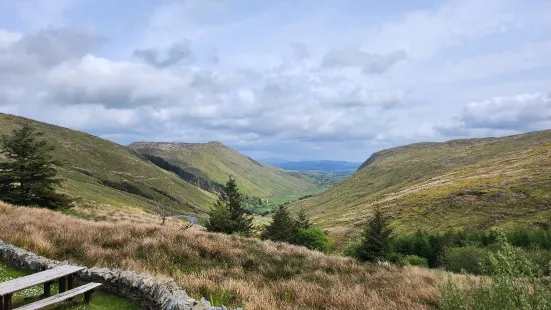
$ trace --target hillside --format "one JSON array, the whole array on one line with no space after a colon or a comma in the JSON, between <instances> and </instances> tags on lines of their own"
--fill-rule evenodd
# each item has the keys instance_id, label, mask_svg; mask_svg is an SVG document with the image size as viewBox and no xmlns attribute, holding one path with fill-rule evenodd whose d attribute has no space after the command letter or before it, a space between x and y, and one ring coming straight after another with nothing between
<instances>
[{"instance_id":1,"label":"hillside","mask_svg":"<svg viewBox=\"0 0 551 310\"><path fill-rule=\"evenodd\" d=\"M8 133L18 126L24 123L29 123L43 133L45 138L55 147L54 158L63 162L59 169L60 177L65 179L62 190L72 196L82 198L76 203L81 207L95 207L100 206L120 208L135 207L150 211L154 206L161 205L170 209L174 212L182 212L200 214L215 200L215 196L182 180L175 175L159 168L130 149L112 142L81 132L7 114L0 114L0 134Z\"/></svg>"},{"instance_id":2,"label":"hillside","mask_svg":"<svg viewBox=\"0 0 551 310\"><path fill-rule=\"evenodd\" d=\"M356 235L365 220L377 206L391 216L397 231L410 232L420 229L431 231L440 231L460 227L484 228L494 225L509 227L518 227L538 225L549 225L551 221L551 130L498 138L456 140L440 143L418 143L380 151L372 155L355 174L338 185L318 195L295 204L292 208L296 210L303 208L320 224L338 237L350 237Z\"/></svg>"},{"instance_id":3,"label":"hillside","mask_svg":"<svg viewBox=\"0 0 551 310\"><path fill-rule=\"evenodd\" d=\"M29 208L18 208L0 203L0 239L49 258L85 265L130 270L143 274L171 277L186 290L191 297L198 299L202 296L214 300L216 304L235 307L240 306L248 310L305 310L328 309L434 309L439 297L439 286L446 278L446 273L410 266L398 267L360 264L349 258L327 255L298 246L230 235L207 233L195 227L189 227L177 220L170 220L162 226L148 218L139 223L123 221L116 223L84 220L43 209Z\"/></svg>"},{"instance_id":4,"label":"hillside","mask_svg":"<svg viewBox=\"0 0 551 310\"><path fill-rule=\"evenodd\" d=\"M260 163L251 158L240 153L229 147L218 142L200 143L175 143L153 142L135 142L129 146L142 154L161 158L173 165L204 180L209 180L216 184L224 184L230 175L234 176L242 192L248 195L258 197L270 197L296 194L316 187L308 179L297 173L288 172L282 169L269 165Z\"/></svg>"}]
</instances>

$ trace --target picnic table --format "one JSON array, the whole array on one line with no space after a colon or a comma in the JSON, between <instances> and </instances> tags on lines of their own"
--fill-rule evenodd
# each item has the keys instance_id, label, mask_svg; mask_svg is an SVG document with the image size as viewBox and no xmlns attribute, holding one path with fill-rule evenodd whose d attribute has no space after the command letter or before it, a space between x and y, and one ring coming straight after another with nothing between
<instances>
[{"instance_id":1,"label":"picnic table","mask_svg":"<svg viewBox=\"0 0 551 310\"><path fill-rule=\"evenodd\" d=\"M83 267L64 265L26 276L13 279L0 284L0 310L12 310L12 297L13 293L38 285L44 284L44 291L43 296L47 298L35 302L31 304L20 307L14 310L28 310L39 309L65 300L69 300L78 295L84 293L86 302L90 302L92 293L94 289L101 285L100 283L90 283L75 288L75 279L76 273L84 269ZM51 286L57 279L59 286L59 294L50 297L51 293Z\"/></svg>"}]
</instances>

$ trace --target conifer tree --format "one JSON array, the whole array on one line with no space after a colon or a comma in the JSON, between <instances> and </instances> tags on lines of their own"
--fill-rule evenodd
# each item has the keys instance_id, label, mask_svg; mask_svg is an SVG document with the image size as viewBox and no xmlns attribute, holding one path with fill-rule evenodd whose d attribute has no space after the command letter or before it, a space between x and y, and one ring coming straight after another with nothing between
<instances>
[{"instance_id":1,"label":"conifer tree","mask_svg":"<svg viewBox=\"0 0 551 310\"><path fill-rule=\"evenodd\" d=\"M307 229L311 227L311 224L309 219L306 213L302 208L297 214L297 221L296 219L297 224L300 229Z\"/></svg>"},{"instance_id":2,"label":"conifer tree","mask_svg":"<svg viewBox=\"0 0 551 310\"><path fill-rule=\"evenodd\" d=\"M207 230L214 232L220 232L229 234L238 233L245 235L250 235L252 228L252 218L248 216L242 202L242 196L240 193L234 178L230 176L228 181L222 190L214 207L209 213L209 219L206 225Z\"/></svg>"},{"instance_id":3,"label":"conifer tree","mask_svg":"<svg viewBox=\"0 0 551 310\"><path fill-rule=\"evenodd\" d=\"M55 149L42 138L43 133L37 131L31 126L26 124L16 129L9 135L2 135L0 142L0 151L7 160L0 164L0 200L17 205L43 207L53 209L68 208L73 201L67 196L56 192L55 189L62 181L56 177L57 173L55 166L60 164L52 158L51 152Z\"/></svg>"},{"instance_id":4,"label":"conifer tree","mask_svg":"<svg viewBox=\"0 0 551 310\"><path fill-rule=\"evenodd\" d=\"M262 239L268 239L276 241L286 242L291 243L294 239L298 231L297 223L291 216L285 205L281 205L274 214L272 218L272 222L267 226L262 235Z\"/></svg>"},{"instance_id":5,"label":"conifer tree","mask_svg":"<svg viewBox=\"0 0 551 310\"><path fill-rule=\"evenodd\" d=\"M362 236L361 243L357 250L357 254L359 259L367 261L376 261L386 259L392 251L392 237L393 232L389 225L389 219L377 208L373 217L366 225Z\"/></svg>"}]
</instances>

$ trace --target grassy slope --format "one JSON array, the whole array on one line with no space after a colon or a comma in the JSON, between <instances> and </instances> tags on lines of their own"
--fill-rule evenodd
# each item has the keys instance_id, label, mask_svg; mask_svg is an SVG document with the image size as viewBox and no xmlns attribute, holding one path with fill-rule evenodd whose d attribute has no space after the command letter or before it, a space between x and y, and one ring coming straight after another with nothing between
<instances>
[{"instance_id":1,"label":"grassy slope","mask_svg":"<svg viewBox=\"0 0 551 310\"><path fill-rule=\"evenodd\" d=\"M259 163L244 155L218 142L211 142L203 144L163 143L154 143L142 142L130 144L132 148L144 153L160 157L181 168L198 176L223 184L227 181L228 175L233 175L243 193L256 197L281 196L298 193L316 186L298 174L289 172L273 166Z\"/></svg>"},{"instance_id":2,"label":"grassy slope","mask_svg":"<svg viewBox=\"0 0 551 310\"><path fill-rule=\"evenodd\" d=\"M0 239L50 258L94 266L128 269L138 272L171 277L194 297L212 297L218 305L241 306L248 310L287 310L348 309L362 310L373 309L433 309L438 299L438 285L446 278L444 273L408 266L401 268L390 266L364 266L348 258L327 255L292 245L236 236L208 233L193 227L187 229L181 221L171 220L164 226L146 220L142 223L88 221L42 209L16 208L0 203Z\"/></svg>"},{"instance_id":3,"label":"grassy slope","mask_svg":"<svg viewBox=\"0 0 551 310\"><path fill-rule=\"evenodd\" d=\"M63 190L72 196L83 198L79 204L83 206L104 205L118 208L133 207L149 210L156 201L180 211L196 213L210 206L215 197L180 179L176 175L169 173L142 159L132 150L112 142L84 133L11 115L0 114L0 133L7 133L23 123L30 123L43 133L48 141L55 146L55 158L63 162L59 170L60 176L64 179ZM103 185L100 180L107 180L113 182L123 182L139 190L142 194L132 194ZM171 199L159 192L160 189L175 199Z\"/></svg>"},{"instance_id":4,"label":"grassy slope","mask_svg":"<svg viewBox=\"0 0 551 310\"><path fill-rule=\"evenodd\" d=\"M453 228L467 227L482 228L494 225L507 227L520 226L529 226L542 222L548 222L551 218L551 130L499 138L457 140L441 143L420 143L384 150L375 154L349 179L317 196L298 203L293 208L306 208L314 220L340 236L351 236L358 232L361 224L377 205L385 211L391 215L397 230L409 232L419 229L438 231Z\"/></svg>"}]
</instances>

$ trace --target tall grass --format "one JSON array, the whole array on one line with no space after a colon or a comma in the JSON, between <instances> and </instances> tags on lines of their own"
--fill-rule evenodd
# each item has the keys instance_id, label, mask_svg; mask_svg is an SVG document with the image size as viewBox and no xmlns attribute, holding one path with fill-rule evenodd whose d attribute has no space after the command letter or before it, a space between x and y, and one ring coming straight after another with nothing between
<instances>
[{"instance_id":1,"label":"tall grass","mask_svg":"<svg viewBox=\"0 0 551 310\"><path fill-rule=\"evenodd\" d=\"M227 235L208 233L196 228L187 228L182 222L170 221L162 227L157 220L154 224L95 222L45 210L11 206L0 203L0 239L50 258L70 261L87 265L128 269L150 274L172 277L193 296L211 298L216 304L239 305L251 310L268 309L431 309L438 303L440 277L429 270L415 267L398 268L391 266L363 266L351 259L326 255L300 247L285 244Z\"/></svg>"}]
</instances>

